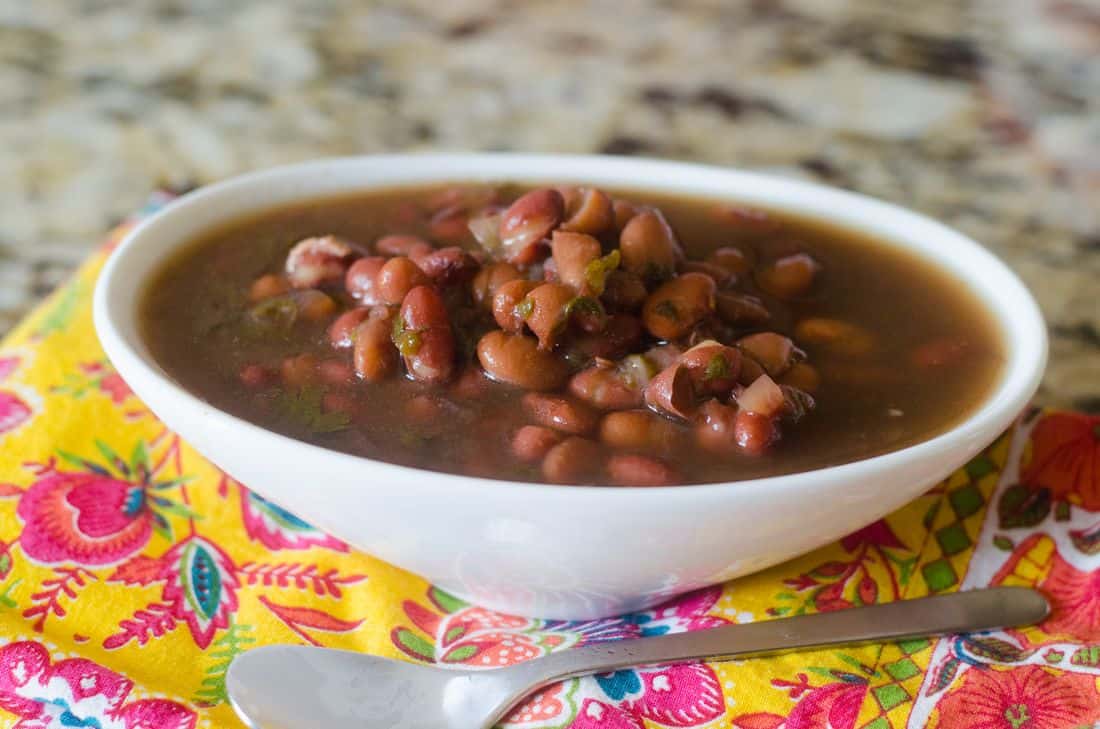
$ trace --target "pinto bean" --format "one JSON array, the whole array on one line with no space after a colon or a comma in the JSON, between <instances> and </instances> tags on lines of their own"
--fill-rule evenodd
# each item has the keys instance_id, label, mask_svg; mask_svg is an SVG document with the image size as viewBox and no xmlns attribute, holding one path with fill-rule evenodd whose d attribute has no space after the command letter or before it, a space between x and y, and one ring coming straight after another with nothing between
<instances>
[{"instance_id":1,"label":"pinto bean","mask_svg":"<svg viewBox=\"0 0 1100 729\"><path fill-rule=\"evenodd\" d=\"M716 297L716 310L719 316L726 322L739 326L757 326L767 323L772 315L759 299L745 294L736 294L728 292L717 292Z\"/></svg>"},{"instance_id":2,"label":"pinto bean","mask_svg":"<svg viewBox=\"0 0 1100 729\"><path fill-rule=\"evenodd\" d=\"M422 255L434 250L433 246L419 236L402 234L389 234L381 237L374 242L374 250L379 254L386 257L401 256L411 258L415 256Z\"/></svg>"},{"instance_id":3,"label":"pinto bean","mask_svg":"<svg viewBox=\"0 0 1100 729\"><path fill-rule=\"evenodd\" d=\"M641 389L630 385L620 371L610 368L593 366L579 372L572 377L569 384L569 391L576 397L601 410L619 410L637 408L643 401Z\"/></svg>"},{"instance_id":4,"label":"pinto bean","mask_svg":"<svg viewBox=\"0 0 1100 729\"><path fill-rule=\"evenodd\" d=\"M403 331L395 333L409 375L417 380L436 383L445 382L453 376L455 369L456 343L444 302L439 293L433 287L422 285L410 290L402 303L399 316Z\"/></svg>"},{"instance_id":5,"label":"pinto bean","mask_svg":"<svg viewBox=\"0 0 1100 729\"><path fill-rule=\"evenodd\" d=\"M568 398L537 393L529 393L523 397L523 406L528 415L538 424L568 433L582 435L594 429L598 420L597 414L585 404Z\"/></svg>"},{"instance_id":6,"label":"pinto bean","mask_svg":"<svg viewBox=\"0 0 1100 729\"><path fill-rule=\"evenodd\" d=\"M504 212L500 222L499 234L506 260L515 263L529 263L529 249L548 236L561 220L564 210L564 203L561 193L551 188L543 188L530 191L519 198Z\"/></svg>"},{"instance_id":7,"label":"pinto bean","mask_svg":"<svg viewBox=\"0 0 1100 729\"><path fill-rule=\"evenodd\" d=\"M718 266L738 276L747 274L751 271L752 265L750 257L740 248L732 246L725 246L715 250L705 259L707 263Z\"/></svg>"},{"instance_id":8,"label":"pinto bean","mask_svg":"<svg viewBox=\"0 0 1100 729\"><path fill-rule=\"evenodd\" d=\"M607 461L607 472L612 483L618 486L641 487L670 486L680 482L682 477L675 469L659 459L635 454L614 454Z\"/></svg>"},{"instance_id":9,"label":"pinto bean","mask_svg":"<svg viewBox=\"0 0 1100 729\"><path fill-rule=\"evenodd\" d=\"M320 321L326 319L334 314L337 308L336 302L326 294L316 289L299 289L289 294L295 305L298 318L307 321Z\"/></svg>"},{"instance_id":10,"label":"pinto bean","mask_svg":"<svg viewBox=\"0 0 1100 729\"><path fill-rule=\"evenodd\" d=\"M320 361L318 365L318 373L321 380L326 383L332 385L344 385L352 383L355 377L355 371L348 363L341 359L331 358Z\"/></svg>"},{"instance_id":11,"label":"pinto bean","mask_svg":"<svg viewBox=\"0 0 1100 729\"><path fill-rule=\"evenodd\" d=\"M356 372L360 378L367 382L380 382L392 375L398 368L399 354L391 339L392 326L389 320L371 317L360 324L355 331L354 340L353 361Z\"/></svg>"},{"instance_id":12,"label":"pinto bean","mask_svg":"<svg viewBox=\"0 0 1100 729\"><path fill-rule=\"evenodd\" d=\"M714 311L716 288L713 279L698 273L685 273L663 284L647 298L642 310L642 320L647 330L656 338L668 340L678 339L689 333L701 320Z\"/></svg>"},{"instance_id":13,"label":"pinto bean","mask_svg":"<svg viewBox=\"0 0 1100 729\"><path fill-rule=\"evenodd\" d=\"M271 385L277 378L275 374L267 368L258 364L253 363L243 366L239 372L239 379L244 386L250 389L257 389Z\"/></svg>"},{"instance_id":14,"label":"pinto bean","mask_svg":"<svg viewBox=\"0 0 1100 729\"><path fill-rule=\"evenodd\" d=\"M424 273L435 283L442 286L468 282L479 271L479 264L468 252L456 246L452 246L432 251L414 260Z\"/></svg>"},{"instance_id":15,"label":"pinto bean","mask_svg":"<svg viewBox=\"0 0 1100 729\"><path fill-rule=\"evenodd\" d=\"M781 299L789 299L801 297L809 291L821 266L809 254L799 253L780 258L763 267L756 272L756 281L762 290Z\"/></svg>"},{"instance_id":16,"label":"pinto bean","mask_svg":"<svg viewBox=\"0 0 1100 729\"><path fill-rule=\"evenodd\" d=\"M618 359L625 356L635 349L642 339L643 330L640 322L636 317L624 314L613 314L607 317L602 331L573 336L572 345L576 350L590 357L602 357L608 359Z\"/></svg>"},{"instance_id":17,"label":"pinto bean","mask_svg":"<svg viewBox=\"0 0 1100 729\"><path fill-rule=\"evenodd\" d=\"M562 360L550 353L539 349L537 341L531 337L494 330L483 336L477 346L478 360L488 376L496 381L517 386L527 390L547 391L559 388L568 376L568 368Z\"/></svg>"},{"instance_id":18,"label":"pinto bean","mask_svg":"<svg viewBox=\"0 0 1100 729\"><path fill-rule=\"evenodd\" d=\"M540 462L553 447L562 441L563 435L549 428L532 425L527 425L518 429L513 436L511 445L513 454L518 460L528 463Z\"/></svg>"},{"instance_id":19,"label":"pinto bean","mask_svg":"<svg viewBox=\"0 0 1100 729\"><path fill-rule=\"evenodd\" d=\"M321 405L321 410L325 413L341 413L348 416L352 416L355 413L356 405L355 399L349 394L345 392L327 392L322 396Z\"/></svg>"},{"instance_id":20,"label":"pinto bean","mask_svg":"<svg viewBox=\"0 0 1100 729\"><path fill-rule=\"evenodd\" d=\"M281 378L284 384L289 387L301 387L316 382L318 362L316 357L310 354L303 354L287 358L282 361L280 369Z\"/></svg>"},{"instance_id":21,"label":"pinto bean","mask_svg":"<svg viewBox=\"0 0 1100 729\"><path fill-rule=\"evenodd\" d=\"M588 439L572 436L552 447L547 453L542 462L542 475L548 482L559 484L577 484L596 480L603 469L603 454L598 444Z\"/></svg>"},{"instance_id":22,"label":"pinto bean","mask_svg":"<svg viewBox=\"0 0 1100 729\"><path fill-rule=\"evenodd\" d=\"M568 306L577 296L572 288L563 284L545 283L531 290L520 304L520 314L527 308L525 318L526 324L539 340L539 349L551 350L564 330L569 317Z\"/></svg>"},{"instance_id":23,"label":"pinto bean","mask_svg":"<svg viewBox=\"0 0 1100 729\"><path fill-rule=\"evenodd\" d=\"M303 239L294 245L288 253L285 264L285 270L288 281L293 288L314 288L318 286L337 283L343 279L352 260L362 254L357 248L344 239L330 235Z\"/></svg>"},{"instance_id":24,"label":"pinto bean","mask_svg":"<svg viewBox=\"0 0 1100 729\"><path fill-rule=\"evenodd\" d=\"M427 394L419 394L406 401L404 409L405 415L413 422L420 426L437 426L444 415L444 408L438 399Z\"/></svg>"},{"instance_id":25,"label":"pinto bean","mask_svg":"<svg viewBox=\"0 0 1100 729\"><path fill-rule=\"evenodd\" d=\"M456 399L473 401L481 398L488 394L490 389L490 382L479 367L470 365L465 367L451 387L451 392Z\"/></svg>"},{"instance_id":26,"label":"pinto bean","mask_svg":"<svg viewBox=\"0 0 1100 729\"><path fill-rule=\"evenodd\" d=\"M810 394L816 392L820 385L821 380L821 376L813 366L803 362L793 364L780 379L780 384L791 386L799 389Z\"/></svg>"},{"instance_id":27,"label":"pinto bean","mask_svg":"<svg viewBox=\"0 0 1100 729\"><path fill-rule=\"evenodd\" d=\"M648 294L645 284L641 277L636 274L621 270L613 270L606 276L604 293L600 296L610 309L628 312L635 312L643 305Z\"/></svg>"},{"instance_id":28,"label":"pinto bean","mask_svg":"<svg viewBox=\"0 0 1100 729\"><path fill-rule=\"evenodd\" d=\"M639 210L634 204L622 199L613 199L612 204L615 231L622 231L632 218L638 214Z\"/></svg>"},{"instance_id":29,"label":"pinto bean","mask_svg":"<svg viewBox=\"0 0 1100 729\"><path fill-rule=\"evenodd\" d=\"M539 286L538 282L531 281L524 279L517 279L505 283L499 286L493 298L492 308L495 321L505 331L518 334L522 332L526 322L526 315L531 312L526 312L519 306L525 299L529 293Z\"/></svg>"},{"instance_id":30,"label":"pinto bean","mask_svg":"<svg viewBox=\"0 0 1100 729\"><path fill-rule=\"evenodd\" d=\"M253 303L284 294L290 290L290 285L284 276L276 274L266 274L256 279L251 285L249 289L248 300Z\"/></svg>"},{"instance_id":31,"label":"pinto bean","mask_svg":"<svg viewBox=\"0 0 1100 729\"><path fill-rule=\"evenodd\" d=\"M561 282L571 287L578 293L591 293L586 274L587 265L601 256L601 247L598 239L583 233L554 231L551 246L553 260L556 266L558 278Z\"/></svg>"},{"instance_id":32,"label":"pinto bean","mask_svg":"<svg viewBox=\"0 0 1100 729\"><path fill-rule=\"evenodd\" d=\"M714 398L703 403L699 410L699 416L693 429L693 433L696 444L704 450L719 455L727 455L737 452L740 447L737 442L736 435L736 428L737 408L722 404Z\"/></svg>"},{"instance_id":33,"label":"pinto bean","mask_svg":"<svg viewBox=\"0 0 1100 729\"><path fill-rule=\"evenodd\" d=\"M333 347L340 348L350 347L354 344L353 335L358 325L368 318L370 314L370 309L363 307L355 307L344 312L333 321L328 330L329 340Z\"/></svg>"},{"instance_id":34,"label":"pinto bean","mask_svg":"<svg viewBox=\"0 0 1100 729\"><path fill-rule=\"evenodd\" d=\"M600 441L610 447L623 450L654 451L661 453L668 453L674 450L678 434L675 426L665 418L646 410L626 410L607 413L600 422L599 433Z\"/></svg>"},{"instance_id":35,"label":"pinto bean","mask_svg":"<svg viewBox=\"0 0 1100 729\"><path fill-rule=\"evenodd\" d=\"M475 302L487 308L491 308L495 293L505 283L523 278L521 272L512 264L505 262L496 262L483 267L477 272L471 283L471 292Z\"/></svg>"},{"instance_id":36,"label":"pinto bean","mask_svg":"<svg viewBox=\"0 0 1100 729\"><path fill-rule=\"evenodd\" d=\"M704 261L699 261L689 260L681 263L679 269L680 273L699 273L710 277L715 283L716 287L723 288L732 285L736 282L736 275L724 268Z\"/></svg>"},{"instance_id":37,"label":"pinto bean","mask_svg":"<svg viewBox=\"0 0 1100 729\"><path fill-rule=\"evenodd\" d=\"M795 326L794 335L801 342L819 344L836 354L846 357L857 357L864 356L872 352L875 346L875 336L864 327L844 320L822 317L811 317L801 321Z\"/></svg>"},{"instance_id":38,"label":"pinto bean","mask_svg":"<svg viewBox=\"0 0 1100 729\"><path fill-rule=\"evenodd\" d=\"M611 199L602 191L596 188L587 188L582 192L578 191L575 200L568 201L566 205L566 219L561 226L561 230L592 235L599 235L613 226L615 222L615 216Z\"/></svg>"},{"instance_id":39,"label":"pinto bean","mask_svg":"<svg viewBox=\"0 0 1100 729\"><path fill-rule=\"evenodd\" d=\"M694 411L695 397L691 377L686 367L680 363L676 363L658 373L647 385L644 394L645 403L652 409L663 414L683 420L688 420Z\"/></svg>"},{"instance_id":40,"label":"pinto bean","mask_svg":"<svg viewBox=\"0 0 1100 729\"><path fill-rule=\"evenodd\" d=\"M724 345L713 340L709 340L696 345L683 354L680 360L689 373L695 393L703 395L716 395L730 392L737 384L741 366L742 355L738 349Z\"/></svg>"},{"instance_id":41,"label":"pinto bean","mask_svg":"<svg viewBox=\"0 0 1100 729\"><path fill-rule=\"evenodd\" d=\"M468 203L457 203L453 205L443 207L433 213L428 222L428 227L432 236L436 239L448 242L459 242L468 234Z\"/></svg>"},{"instance_id":42,"label":"pinto bean","mask_svg":"<svg viewBox=\"0 0 1100 729\"><path fill-rule=\"evenodd\" d=\"M407 257L393 257L383 265L376 276L376 286L380 299L387 304L401 304L412 289L428 284L430 280L420 267Z\"/></svg>"},{"instance_id":43,"label":"pinto bean","mask_svg":"<svg viewBox=\"0 0 1100 729\"><path fill-rule=\"evenodd\" d=\"M774 441L778 439L778 433L774 419L751 411L742 410L737 412L734 425L734 435L737 445L746 453L752 455L762 455Z\"/></svg>"},{"instance_id":44,"label":"pinto bean","mask_svg":"<svg viewBox=\"0 0 1100 729\"><path fill-rule=\"evenodd\" d=\"M622 268L650 282L663 281L673 275L677 261L682 255L671 228L662 216L656 210L647 210L632 217L622 230L619 240L619 248L622 258Z\"/></svg>"},{"instance_id":45,"label":"pinto bean","mask_svg":"<svg viewBox=\"0 0 1100 729\"><path fill-rule=\"evenodd\" d=\"M372 256L359 259L349 267L345 277L345 287L350 295L368 306L380 304L384 301L377 291L377 276L386 262L385 258L378 256Z\"/></svg>"},{"instance_id":46,"label":"pinto bean","mask_svg":"<svg viewBox=\"0 0 1100 729\"><path fill-rule=\"evenodd\" d=\"M793 362L805 355L796 348L792 340L782 335L772 332L762 332L741 338L737 342L737 347L754 360L772 377L780 376L789 369Z\"/></svg>"}]
</instances>

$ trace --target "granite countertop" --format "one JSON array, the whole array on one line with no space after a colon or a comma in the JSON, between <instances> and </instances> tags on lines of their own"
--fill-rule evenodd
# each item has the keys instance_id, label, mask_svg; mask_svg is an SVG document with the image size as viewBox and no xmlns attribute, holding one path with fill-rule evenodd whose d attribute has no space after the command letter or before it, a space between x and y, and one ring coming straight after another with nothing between
<instances>
[{"instance_id":1,"label":"granite countertop","mask_svg":"<svg viewBox=\"0 0 1100 729\"><path fill-rule=\"evenodd\" d=\"M137 207L154 187L198 185L246 170L324 155L403 150L459 149L646 154L767 170L856 189L926 212L976 237L1009 263L1036 293L1052 331L1051 363L1040 396L1042 402L1100 411L1100 7L1092 0L928 0L918 5L867 0L716 0L621 2L428 1L369 4L351 0L286 3L165 0L142 2L0 1L0 333L69 273L101 238L108 226Z\"/></svg>"}]
</instances>

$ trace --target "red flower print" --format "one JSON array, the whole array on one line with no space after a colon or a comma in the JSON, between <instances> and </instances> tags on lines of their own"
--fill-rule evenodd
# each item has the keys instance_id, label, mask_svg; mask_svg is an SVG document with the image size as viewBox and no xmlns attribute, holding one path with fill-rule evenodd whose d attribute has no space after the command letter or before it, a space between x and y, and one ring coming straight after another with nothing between
<instances>
[{"instance_id":1,"label":"red flower print","mask_svg":"<svg viewBox=\"0 0 1100 729\"><path fill-rule=\"evenodd\" d=\"M862 682L840 682L815 688L804 696L793 709L787 719L784 729L852 729L855 725L859 710L867 691L867 684Z\"/></svg>"},{"instance_id":2,"label":"red flower print","mask_svg":"<svg viewBox=\"0 0 1100 729\"><path fill-rule=\"evenodd\" d=\"M872 545L880 547L902 549L906 548L885 520L881 519L865 527L852 533L841 539L841 544L846 551L854 552L863 545Z\"/></svg>"},{"instance_id":3,"label":"red flower print","mask_svg":"<svg viewBox=\"0 0 1100 729\"><path fill-rule=\"evenodd\" d=\"M134 684L129 679L87 659L65 659L51 664L50 654L41 644L31 641L8 643L0 649L0 710L19 716L12 729L47 729L55 727L117 727L121 729L193 729L196 723L196 714L181 704L163 699L144 699L126 703Z\"/></svg>"},{"instance_id":4,"label":"red flower print","mask_svg":"<svg viewBox=\"0 0 1100 729\"><path fill-rule=\"evenodd\" d=\"M1085 674L1055 673L1040 666L1027 665L1005 671L975 668L967 669L961 684L939 702L940 726L944 729L1060 729L1091 724L1100 718L1100 696L1097 692L1094 677Z\"/></svg>"},{"instance_id":5,"label":"red flower print","mask_svg":"<svg viewBox=\"0 0 1100 729\"><path fill-rule=\"evenodd\" d=\"M1071 413L1052 413L1041 418L1030 434L1031 458L1021 470L1021 481L1029 486L1049 488L1054 499L1068 500L1090 511L1100 510L1100 417Z\"/></svg>"},{"instance_id":6,"label":"red flower print","mask_svg":"<svg viewBox=\"0 0 1100 729\"><path fill-rule=\"evenodd\" d=\"M1088 572L1079 570L1054 553L1050 571L1039 586L1052 603L1052 615L1039 626L1042 631L1051 635L1053 639L1085 643L1094 642L1100 638L1100 571Z\"/></svg>"}]
</instances>

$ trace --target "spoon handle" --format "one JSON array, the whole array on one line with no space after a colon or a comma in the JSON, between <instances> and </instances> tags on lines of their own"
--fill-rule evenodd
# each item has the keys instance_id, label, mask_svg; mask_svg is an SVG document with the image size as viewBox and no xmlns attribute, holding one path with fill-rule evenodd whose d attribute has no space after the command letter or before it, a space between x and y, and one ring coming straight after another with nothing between
<instances>
[{"instance_id":1,"label":"spoon handle","mask_svg":"<svg viewBox=\"0 0 1100 729\"><path fill-rule=\"evenodd\" d=\"M846 645L985 630L1031 624L1041 621L1049 612L1049 604L1041 594L1028 588L998 587L895 602L886 604L723 627L713 629L586 646L554 654L504 670L515 673L511 678L518 684L526 682L529 691L552 682L576 676L604 672L637 665L678 663L706 659L721 660L842 644Z\"/></svg>"}]
</instances>

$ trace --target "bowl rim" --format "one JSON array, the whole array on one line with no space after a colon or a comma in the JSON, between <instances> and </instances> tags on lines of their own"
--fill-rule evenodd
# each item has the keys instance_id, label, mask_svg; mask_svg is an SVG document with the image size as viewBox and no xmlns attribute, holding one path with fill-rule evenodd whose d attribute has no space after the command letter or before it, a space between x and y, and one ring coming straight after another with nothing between
<instances>
[{"instance_id":1,"label":"bowl rim","mask_svg":"<svg viewBox=\"0 0 1100 729\"><path fill-rule=\"evenodd\" d=\"M930 458L957 440L980 441L984 448L1024 410L1040 383L1048 355L1047 330L1037 302L1016 274L998 257L971 238L927 216L866 195L804 181L740 169L639 157L498 153L415 153L329 157L257 170L201 187L176 199L132 228L114 249L99 274L93 297L93 322L104 351L125 380L128 373L153 382L190 411L217 418L279 448L302 449L313 458L326 458L343 467L370 465L377 477L430 478L435 485L454 493L456 489L506 489L515 496L610 499L666 498L670 493L691 493L703 497L734 489L747 496L803 487L807 478L838 484ZM128 337L119 325L120 317L135 319L149 277L176 251L196 238L194 234L180 236L165 246L140 282L126 279L120 273L147 236L208 202L280 179L306 178L369 165L410 165L427 172L404 180L352 186L290 197L299 200L321 199L362 190L452 182L504 181L608 184L592 178L647 172L635 188L654 192L690 194L697 187L686 180L692 176L772 192L784 187L790 194L821 199L821 206L895 218L943 238L956 248L939 259L899 238L872 231L872 237L909 250L968 284L963 273L947 265L945 259L963 252L988 276L998 278L996 294L974 292L1000 329L1008 353L997 383L969 416L935 436L903 448L841 464L780 475L741 480L654 487L612 487L590 484L562 485L471 476L400 465L338 451L280 434L220 409L177 384L144 348L136 323ZM256 204L206 223L205 230L287 203L283 201ZM819 219L842 228L854 226L820 211L806 214L795 206L768 202L760 205ZM437 175L430 171L463 166L468 172ZM553 174L537 169L539 165L572 172ZM696 194L720 198L723 192L699 190ZM744 195L728 194L731 202L745 202Z\"/></svg>"}]
</instances>

